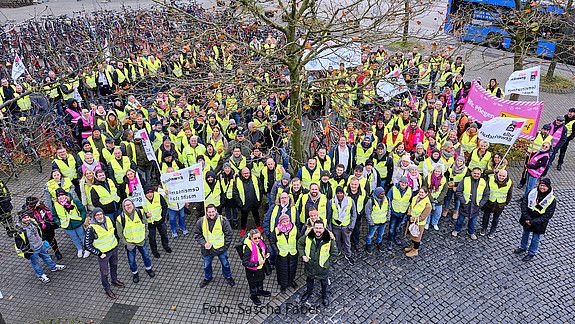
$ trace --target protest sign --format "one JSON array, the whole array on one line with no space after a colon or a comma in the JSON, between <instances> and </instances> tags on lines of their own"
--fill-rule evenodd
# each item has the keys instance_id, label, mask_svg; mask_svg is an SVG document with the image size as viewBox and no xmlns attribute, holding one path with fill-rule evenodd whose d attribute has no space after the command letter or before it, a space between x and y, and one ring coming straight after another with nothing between
<instances>
[{"instance_id":1,"label":"protest sign","mask_svg":"<svg viewBox=\"0 0 575 324\"><path fill-rule=\"evenodd\" d=\"M174 203L199 202L203 202L205 198L204 195L203 177L201 164L196 164L186 168L173 172L162 174L161 177L161 181L164 185L166 189L168 201Z\"/></svg>"},{"instance_id":2,"label":"protest sign","mask_svg":"<svg viewBox=\"0 0 575 324\"><path fill-rule=\"evenodd\" d=\"M464 108L464 110L469 116L482 123L497 117L504 117L521 118L527 120L519 137L532 139L536 136L541 113L543 108L543 102L539 101L514 101L498 98L489 93L475 81L473 81Z\"/></svg>"}]
</instances>

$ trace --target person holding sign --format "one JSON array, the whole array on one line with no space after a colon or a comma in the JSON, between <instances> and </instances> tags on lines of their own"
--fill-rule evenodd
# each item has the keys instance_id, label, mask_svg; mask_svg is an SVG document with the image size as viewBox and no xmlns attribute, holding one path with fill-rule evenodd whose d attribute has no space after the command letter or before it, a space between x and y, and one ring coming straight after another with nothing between
<instances>
[{"instance_id":1,"label":"person holding sign","mask_svg":"<svg viewBox=\"0 0 575 324\"><path fill-rule=\"evenodd\" d=\"M206 215L198 219L194 231L194 240L199 244L204 261L204 279L198 287L202 288L206 287L213 279L212 268L212 262L215 256L219 259L222 266L222 274L227 284L232 287L235 285L228 257L228 249L231 243L232 237L232 229L228 220L223 216L219 215L216 208L213 204L209 204L206 208Z\"/></svg>"},{"instance_id":2,"label":"person holding sign","mask_svg":"<svg viewBox=\"0 0 575 324\"><path fill-rule=\"evenodd\" d=\"M157 248L156 236L156 232L158 232L161 238L162 246L167 253L171 253L172 249L170 248L165 221L168 213L168 206L165 198L158 193L150 186L145 186L144 189L145 200L143 204L143 209L148 219L148 237L150 246L152 253L155 258L161 258Z\"/></svg>"}]
</instances>

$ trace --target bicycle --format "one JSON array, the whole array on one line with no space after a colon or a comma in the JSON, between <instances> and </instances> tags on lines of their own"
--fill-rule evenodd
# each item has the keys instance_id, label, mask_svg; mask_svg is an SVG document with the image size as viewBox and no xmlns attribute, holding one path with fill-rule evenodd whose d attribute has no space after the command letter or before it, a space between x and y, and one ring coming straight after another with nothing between
<instances>
[{"instance_id":1,"label":"bicycle","mask_svg":"<svg viewBox=\"0 0 575 324\"><path fill-rule=\"evenodd\" d=\"M312 128L316 130L315 134L312 137L308 145L307 152L308 156L315 156L318 150L323 147L328 151L334 146L336 146L339 138L342 134L342 131L338 128L331 124L329 117L325 117L325 118L312 121ZM323 123L324 121L326 125L324 127Z\"/></svg>"},{"instance_id":2,"label":"bicycle","mask_svg":"<svg viewBox=\"0 0 575 324\"><path fill-rule=\"evenodd\" d=\"M6 182L10 181L13 178L18 179L18 174L16 166L13 161L11 157L9 152L4 147L0 145L0 178Z\"/></svg>"}]
</instances>

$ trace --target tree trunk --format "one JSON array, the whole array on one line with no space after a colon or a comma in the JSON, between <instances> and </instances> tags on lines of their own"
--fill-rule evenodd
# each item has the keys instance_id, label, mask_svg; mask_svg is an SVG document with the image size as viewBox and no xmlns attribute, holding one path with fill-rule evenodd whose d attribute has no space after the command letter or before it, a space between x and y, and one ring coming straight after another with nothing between
<instances>
[{"instance_id":1,"label":"tree trunk","mask_svg":"<svg viewBox=\"0 0 575 324\"><path fill-rule=\"evenodd\" d=\"M550 81L554 78L555 68L556 70L557 64L557 56L556 58L557 53L554 53L554 57L548 68L545 78ZM559 45L558 43L557 46Z\"/></svg>"},{"instance_id":2,"label":"tree trunk","mask_svg":"<svg viewBox=\"0 0 575 324\"><path fill-rule=\"evenodd\" d=\"M524 57L524 48L528 45L526 44L527 40L526 27L524 26L517 26L515 32L513 36L514 45L513 66L513 71L522 70L524 65L523 61ZM515 5L516 15L520 16L522 8L521 7L521 0L515 0ZM510 94L510 100L518 101L519 95L517 94Z\"/></svg>"},{"instance_id":3,"label":"tree trunk","mask_svg":"<svg viewBox=\"0 0 575 324\"><path fill-rule=\"evenodd\" d=\"M291 105L290 109L291 113L291 129L292 133L291 140L291 146L293 151L294 163L290 163L294 172L303 164L304 158L304 150L302 128L301 117L302 119L301 90L301 72L299 66L294 69L290 69L290 91Z\"/></svg>"},{"instance_id":4,"label":"tree trunk","mask_svg":"<svg viewBox=\"0 0 575 324\"><path fill-rule=\"evenodd\" d=\"M403 25L403 30L402 41L404 45L407 43L409 34L409 26L410 16L409 11L410 9L409 4L409 0L404 0L404 11L405 13Z\"/></svg>"}]
</instances>

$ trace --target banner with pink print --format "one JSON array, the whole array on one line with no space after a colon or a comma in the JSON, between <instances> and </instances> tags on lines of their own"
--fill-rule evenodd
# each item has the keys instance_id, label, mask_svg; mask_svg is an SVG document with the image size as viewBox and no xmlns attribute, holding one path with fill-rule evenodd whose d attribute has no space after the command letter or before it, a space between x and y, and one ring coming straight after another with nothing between
<instances>
[{"instance_id":1,"label":"banner with pink print","mask_svg":"<svg viewBox=\"0 0 575 324\"><path fill-rule=\"evenodd\" d=\"M494 96L489 93L480 85L475 80L473 82L463 109L469 116L480 122L488 121L496 117L502 117L523 118L527 120L520 137L534 139L538 130L539 121L543 107L543 101L513 101L505 99L501 99Z\"/></svg>"}]
</instances>

